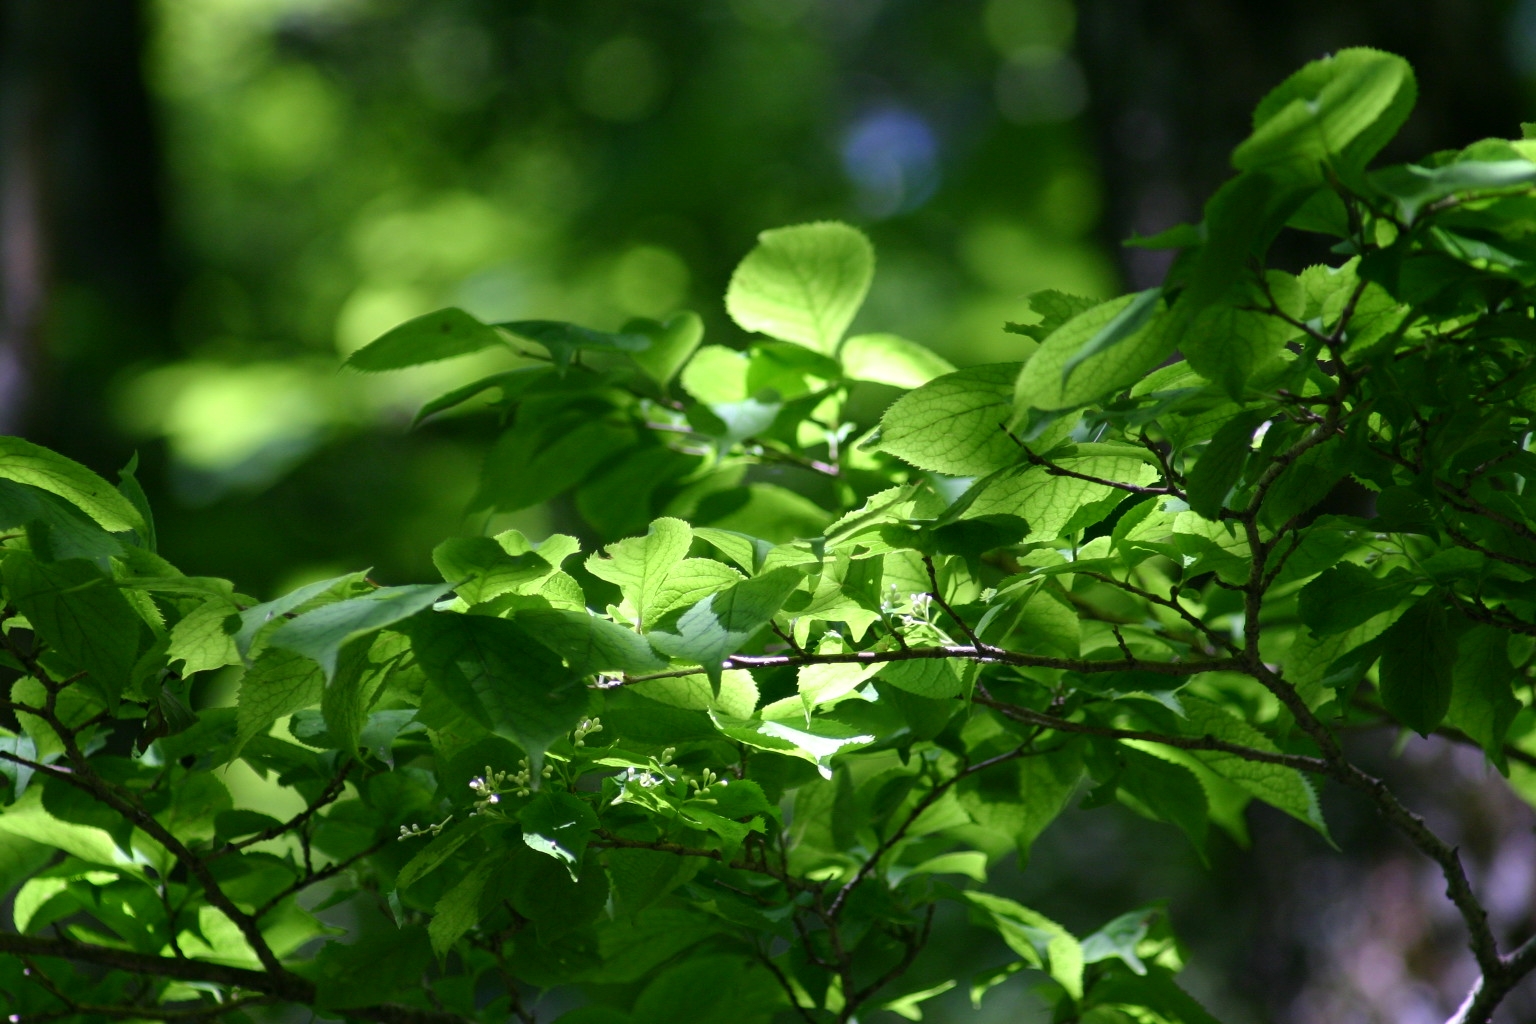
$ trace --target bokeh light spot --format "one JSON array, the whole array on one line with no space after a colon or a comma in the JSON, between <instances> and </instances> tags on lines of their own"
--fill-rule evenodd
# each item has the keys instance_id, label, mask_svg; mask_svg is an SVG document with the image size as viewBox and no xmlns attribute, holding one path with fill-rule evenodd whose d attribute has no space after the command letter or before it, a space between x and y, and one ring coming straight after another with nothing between
<instances>
[{"instance_id":1,"label":"bokeh light spot","mask_svg":"<svg viewBox=\"0 0 1536 1024\"><path fill-rule=\"evenodd\" d=\"M468 107L485 98L491 88L492 48L491 39L483 27L465 20L446 18L428 25L412 43L411 63L425 94L447 107Z\"/></svg>"},{"instance_id":2,"label":"bokeh light spot","mask_svg":"<svg viewBox=\"0 0 1536 1024\"><path fill-rule=\"evenodd\" d=\"M915 209L931 197L939 182L938 141L928 122L913 112L897 108L889 108L870 113L857 121L847 130L842 148L844 171L858 189L858 203L862 212L871 217L885 217Z\"/></svg>"},{"instance_id":3,"label":"bokeh light spot","mask_svg":"<svg viewBox=\"0 0 1536 1024\"><path fill-rule=\"evenodd\" d=\"M404 321L432 310L435 306L429 297L415 288L401 286L393 287L363 286L354 291L343 304L337 315L335 334L336 349L340 355L347 356Z\"/></svg>"},{"instance_id":4,"label":"bokeh light spot","mask_svg":"<svg viewBox=\"0 0 1536 1024\"><path fill-rule=\"evenodd\" d=\"M279 177L297 177L327 162L335 153L343 119L343 101L339 93L313 68L306 65L284 65L271 68L249 87L243 98L240 119L248 156L255 166Z\"/></svg>"},{"instance_id":5,"label":"bokeh light spot","mask_svg":"<svg viewBox=\"0 0 1536 1024\"><path fill-rule=\"evenodd\" d=\"M1059 122L1073 119L1085 109L1088 98L1086 78L1076 61L1058 51L1042 48L1019 51L999 70L995 85L995 96L999 111L1007 121L1020 125Z\"/></svg>"},{"instance_id":6,"label":"bokeh light spot","mask_svg":"<svg viewBox=\"0 0 1536 1024\"><path fill-rule=\"evenodd\" d=\"M984 12L984 24L988 40L999 52L1010 56L1021 50L1036 48L1064 51L1071 42L1075 30L1076 14L1073 5L1065 0L989 0Z\"/></svg>"},{"instance_id":7,"label":"bokeh light spot","mask_svg":"<svg viewBox=\"0 0 1536 1024\"><path fill-rule=\"evenodd\" d=\"M678 256L670 250L653 246L639 246L629 250L614 263L611 282L614 298L626 313L637 316L658 318L675 311L685 300L690 278L688 268Z\"/></svg>"},{"instance_id":8,"label":"bokeh light spot","mask_svg":"<svg viewBox=\"0 0 1536 1024\"><path fill-rule=\"evenodd\" d=\"M665 71L661 56L652 44L638 37L622 36L603 42L586 58L581 67L577 85L578 103L588 113L605 120L624 122L641 120L653 112L661 97L665 83Z\"/></svg>"}]
</instances>

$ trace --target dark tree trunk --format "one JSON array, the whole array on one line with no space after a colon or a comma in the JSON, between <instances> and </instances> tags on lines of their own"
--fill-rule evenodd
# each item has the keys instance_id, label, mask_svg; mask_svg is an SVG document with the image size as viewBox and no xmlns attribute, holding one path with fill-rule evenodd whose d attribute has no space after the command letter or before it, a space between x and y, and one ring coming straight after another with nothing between
<instances>
[{"instance_id":1,"label":"dark tree trunk","mask_svg":"<svg viewBox=\"0 0 1536 1024\"><path fill-rule=\"evenodd\" d=\"M1518 136L1526 89L1513 70L1508 42L1510 11L1507 3L1458 0L1241 0L1080 0L1079 46L1093 92L1090 114L1109 198L1105 229L1116 246L1133 232L1150 234L1182 221L1199 221L1203 202L1230 173L1229 152L1248 133L1252 109L1261 97L1303 63L1349 46L1373 46L1406 56L1418 73L1419 101L1412 119L1386 154L1388 158L1410 159L1489 136ZM1121 254L1129 286L1140 289L1160 282L1169 254L1130 249Z\"/></svg>"},{"instance_id":2,"label":"dark tree trunk","mask_svg":"<svg viewBox=\"0 0 1536 1024\"><path fill-rule=\"evenodd\" d=\"M4 0L0 10L0 431L21 433L81 458L119 458L122 452L102 450L114 433L108 428L107 387L127 363L169 352L171 288L165 253L158 133L142 74L145 35L141 5L135 0Z\"/></svg>"}]
</instances>

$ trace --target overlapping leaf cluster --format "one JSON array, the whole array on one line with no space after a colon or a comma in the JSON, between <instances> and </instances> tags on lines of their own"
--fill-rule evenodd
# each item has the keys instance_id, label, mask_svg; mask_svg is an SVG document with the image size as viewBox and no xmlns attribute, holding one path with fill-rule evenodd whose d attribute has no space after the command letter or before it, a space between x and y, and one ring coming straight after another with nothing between
<instances>
[{"instance_id":1,"label":"overlapping leaf cluster","mask_svg":"<svg viewBox=\"0 0 1536 1024\"><path fill-rule=\"evenodd\" d=\"M359 1021L535 1020L542 991L583 990L566 1024L867 1019L883 1010L916 1019L935 994L908 981L942 903L998 936L999 965L965 981L978 1004L995 985L1029 983L1062 1020L1211 1021L1174 981L1182 956L1158 910L1138 907L1084 937L987 888L988 868L1028 847L1065 808L1118 802L1179 829L1203 852L1216 828L1244 840L1243 808L1257 798L1322 831L1314 778L1357 789L1443 873L1482 976L1458 1019L1480 1021L1536 963L1536 945L1503 951L1454 848L1350 758L1343 731L1391 725L1474 744L1525 793L1536 752L1528 677L1536 632L1536 506L1525 493L1536 392L1536 142L1487 141L1410 166L1367 169L1412 107L1413 77L1397 57L1356 49L1307 66L1266 98L1203 222L1142 243L1181 249L1164 287L1102 303L1052 292L1035 296L1014 363L958 369L895 334L847 335L875 269L867 240L830 222L765 232L725 298L748 346L705 345L692 314L609 333L540 320L488 326L454 309L409 322L353 356L355 369L385 371L501 345L527 358L428 405L430 415L486 399L504 427L488 457L478 506L512 511L566 492L600 544L508 533L446 540L434 552L442 583L382 587L357 572L264 603L166 564L130 470L119 487L17 438L0 442L4 668L10 673L0 868L15 905L0 982L20 1019L241 1017L241 1006L296 1003ZM1294 273L1265 264L1281 230L1308 232L1335 258ZM234 706L193 710L195 681L215 672L239 676ZM904 389L872 424L850 412L880 396L869 384Z\"/></svg>"}]
</instances>

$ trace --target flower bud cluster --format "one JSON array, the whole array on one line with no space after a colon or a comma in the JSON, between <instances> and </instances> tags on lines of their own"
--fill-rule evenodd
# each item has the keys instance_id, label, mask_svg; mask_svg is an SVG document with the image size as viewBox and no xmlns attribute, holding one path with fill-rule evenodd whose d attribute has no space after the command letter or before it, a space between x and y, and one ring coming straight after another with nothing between
<instances>
[{"instance_id":1,"label":"flower bud cluster","mask_svg":"<svg viewBox=\"0 0 1536 1024\"><path fill-rule=\"evenodd\" d=\"M519 771L505 776L505 787L496 789L498 793L509 792L518 797L524 797L531 794L533 781L531 765L527 757L519 760ZM542 767L540 775L544 780L552 777L554 769L552 765L547 764ZM477 780L472 780L470 785L473 790Z\"/></svg>"},{"instance_id":2,"label":"flower bud cluster","mask_svg":"<svg viewBox=\"0 0 1536 1024\"><path fill-rule=\"evenodd\" d=\"M443 821L423 827L416 825L401 825L397 839L401 841L426 836L436 838L451 821L454 815L449 814Z\"/></svg>"},{"instance_id":3,"label":"flower bud cluster","mask_svg":"<svg viewBox=\"0 0 1536 1024\"><path fill-rule=\"evenodd\" d=\"M599 718L594 717L590 719L583 719L578 725L573 734L574 745L577 749L584 747L586 737L601 731L603 727Z\"/></svg>"}]
</instances>

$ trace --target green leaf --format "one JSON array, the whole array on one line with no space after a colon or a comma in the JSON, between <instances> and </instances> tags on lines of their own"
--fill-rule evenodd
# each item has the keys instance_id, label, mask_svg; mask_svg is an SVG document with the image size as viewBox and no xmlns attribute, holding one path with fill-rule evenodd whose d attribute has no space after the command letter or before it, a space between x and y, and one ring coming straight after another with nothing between
<instances>
[{"instance_id":1,"label":"green leaf","mask_svg":"<svg viewBox=\"0 0 1536 1024\"><path fill-rule=\"evenodd\" d=\"M505 593L526 593L528 585L543 581L557 569L535 551L512 553L491 537L464 537L445 540L433 549L432 559L439 572L466 604L473 606Z\"/></svg>"},{"instance_id":2,"label":"green leaf","mask_svg":"<svg viewBox=\"0 0 1536 1024\"><path fill-rule=\"evenodd\" d=\"M1018 446L1003 431L1012 414L1013 386L1019 372L1019 363L1002 363L969 368L940 377L899 399L883 414L876 446L923 470L961 476L984 474L1015 462L1019 456Z\"/></svg>"},{"instance_id":3,"label":"green leaf","mask_svg":"<svg viewBox=\"0 0 1536 1024\"><path fill-rule=\"evenodd\" d=\"M1203 854L1209 822L1208 803L1205 791L1193 773L1181 764L1122 745L1118 753L1122 770L1115 780L1122 798L1129 796L1133 808L1156 819L1175 825L1186 834L1196 849Z\"/></svg>"},{"instance_id":4,"label":"green leaf","mask_svg":"<svg viewBox=\"0 0 1536 1024\"><path fill-rule=\"evenodd\" d=\"M953 372L956 368L942 357L923 346L893 334L863 334L848 338L839 354L845 378L880 383L906 389L917 388L940 376Z\"/></svg>"},{"instance_id":5,"label":"green leaf","mask_svg":"<svg viewBox=\"0 0 1536 1024\"><path fill-rule=\"evenodd\" d=\"M939 526L955 520L1009 515L1026 521L1030 538L1047 539L1060 535L1070 525L1079 529L1092 524L1079 521L1100 501L1121 493L1107 483L1098 483L1075 476L1053 474L1046 467L1018 465L1005 468L978 481L935 522ZM1084 476L1138 486L1148 484L1156 474L1145 449L1099 444L1077 445L1074 454L1051 459L1061 469ZM1107 516L1113 509L1104 507L1099 517Z\"/></svg>"},{"instance_id":6,"label":"green leaf","mask_svg":"<svg viewBox=\"0 0 1536 1024\"><path fill-rule=\"evenodd\" d=\"M1081 941L1084 963L1095 963L1117 957L1136 974L1145 975L1148 969L1137 954L1137 946L1146 937L1151 921L1162 912L1160 907L1153 906L1138 909L1118 916Z\"/></svg>"},{"instance_id":7,"label":"green leaf","mask_svg":"<svg viewBox=\"0 0 1536 1024\"><path fill-rule=\"evenodd\" d=\"M1065 928L1041 914L1012 900L987 893L968 891L961 894L965 900L985 914L988 922L999 934L1007 945L1031 966L1043 969L1074 999L1082 999L1084 959L1081 945Z\"/></svg>"},{"instance_id":8,"label":"green leaf","mask_svg":"<svg viewBox=\"0 0 1536 1024\"><path fill-rule=\"evenodd\" d=\"M1078 315L1048 336L1018 375L1013 396L1015 411L1008 419L1017 420L1031 409L1064 410L1084 405L1131 384L1162 362L1173 350L1176 340L1156 314L1159 293L1155 291L1124 296L1098 305Z\"/></svg>"},{"instance_id":9,"label":"green leaf","mask_svg":"<svg viewBox=\"0 0 1536 1024\"><path fill-rule=\"evenodd\" d=\"M414 618L405 626L417 659L436 688L473 721L519 744L537 766L548 746L578 725L588 705L588 694L579 677L564 666L558 658L513 622L489 617L449 613L431 613Z\"/></svg>"},{"instance_id":10,"label":"green leaf","mask_svg":"<svg viewBox=\"0 0 1536 1024\"><path fill-rule=\"evenodd\" d=\"M630 352L631 359L657 384L664 386L673 378L699 347L704 333L703 321L697 314L690 311L682 311L671 316L663 323L646 320L632 320L624 326L624 333L645 335L651 342L648 348Z\"/></svg>"},{"instance_id":11,"label":"green leaf","mask_svg":"<svg viewBox=\"0 0 1536 1024\"><path fill-rule=\"evenodd\" d=\"M1187 474L1186 493L1191 509L1206 519L1217 520L1228 494L1240 478L1252 449L1253 433L1267 418L1267 411L1260 409L1239 412L1220 427Z\"/></svg>"},{"instance_id":12,"label":"green leaf","mask_svg":"<svg viewBox=\"0 0 1536 1024\"><path fill-rule=\"evenodd\" d=\"M43 844L0 830L0 890L11 894L29 877L47 866L56 854ZM17 928L20 932L25 930L18 920Z\"/></svg>"},{"instance_id":13,"label":"green leaf","mask_svg":"<svg viewBox=\"0 0 1536 1024\"><path fill-rule=\"evenodd\" d=\"M598 826L598 818L583 800L571 794L543 792L537 795L518 813L518 821L523 830L523 841L529 848L554 858L566 867L573 881L578 880L580 866L593 832Z\"/></svg>"},{"instance_id":14,"label":"green leaf","mask_svg":"<svg viewBox=\"0 0 1536 1024\"><path fill-rule=\"evenodd\" d=\"M142 875L142 859L123 851L109 833L99 828L62 821L44 810L42 786L30 786L26 793L5 808L5 813L0 815L0 832L31 841L62 851L88 863L108 866L119 872L137 876Z\"/></svg>"},{"instance_id":15,"label":"green leaf","mask_svg":"<svg viewBox=\"0 0 1536 1024\"><path fill-rule=\"evenodd\" d=\"M294 651L313 659L323 668L328 679L335 675L340 649L349 641L395 624L429 608L452 589L451 583L380 588L364 596L327 605L302 614L277 629L268 639L268 645Z\"/></svg>"},{"instance_id":16,"label":"green leaf","mask_svg":"<svg viewBox=\"0 0 1536 1024\"><path fill-rule=\"evenodd\" d=\"M718 689L723 660L740 650L741 645L769 622L798 585L803 575L802 571L787 566L741 582L707 597L687 610L670 627L651 631L648 638L657 650L672 657L699 663L713 685Z\"/></svg>"},{"instance_id":17,"label":"green leaf","mask_svg":"<svg viewBox=\"0 0 1536 1024\"><path fill-rule=\"evenodd\" d=\"M479 923L485 912L482 897L492 876L500 866L496 859L483 859L467 874L462 877L438 900L433 909L433 916L428 928L432 949L441 962L457 941Z\"/></svg>"},{"instance_id":18,"label":"green leaf","mask_svg":"<svg viewBox=\"0 0 1536 1024\"><path fill-rule=\"evenodd\" d=\"M577 880L573 881L569 872L554 859L521 845L508 855L502 854L508 862L507 870L511 877L503 885L511 890L513 907L517 912L535 923L540 946L546 946L559 937L587 925L603 914L608 905L609 887L607 876L589 853Z\"/></svg>"},{"instance_id":19,"label":"green leaf","mask_svg":"<svg viewBox=\"0 0 1536 1024\"><path fill-rule=\"evenodd\" d=\"M233 635L239 624L240 609L233 601L223 598L213 598L192 609L172 628L167 653L171 661L182 661L181 675L186 676L240 663L241 657Z\"/></svg>"},{"instance_id":20,"label":"green leaf","mask_svg":"<svg viewBox=\"0 0 1536 1024\"><path fill-rule=\"evenodd\" d=\"M1298 598L1298 613L1303 623L1320 637L1345 632L1364 623L1377 615L1395 608L1413 592L1416 581L1413 576L1399 567L1384 577L1378 577L1369 570L1353 562L1341 562L1319 575L1302 589Z\"/></svg>"},{"instance_id":21,"label":"green leaf","mask_svg":"<svg viewBox=\"0 0 1536 1024\"><path fill-rule=\"evenodd\" d=\"M682 371L681 382L686 391L695 398L711 407L721 404L741 402L751 397L753 392L749 380L751 355L718 344L701 347Z\"/></svg>"},{"instance_id":22,"label":"green leaf","mask_svg":"<svg viewBox=\"0 0 1536 1024\"><path fill-rule=\"evenodd\" d=\"M104 529L73 504L46 491L0 478L0 530L9 531L19 527L26 531L34 554L42 560L86 559L104 566L109 558L122 555L127 549L118 537Z\"/></svg>"},{"instance_id":23,"label":"green leaf","mask_svg":"<svg viewBox=\"0 0 1536 1024\"><path fill-rule=\"evenodd\" d=\"M1225 304L1219 304L1207 308L1196 316L1179 338L1179 347L1190 365L1207 379L1217 383L1233 398L1240 400L1246 383L1255 371L1279 355L1287 341L1299 334L1298 330L1278 316L1264 311Z\"/></svg>"},{"instance_id":24,"label":"green leaf","mask_svg":"<svg viewBox=\"0 0 1536 1024\"><path fill-rule=\"evenodd\" d=\"M757 706L759 691L751 673L745 670L728 670L722 673L718 691L703 673L658 679L632 684L627 689L655 701L678 708L699 711L719 711L724 714L743 719L751 717Z\"/></svg>"},{"instance_id":25,"label":"green leaf","mask_svg":"<svg viewBox=\"0 0 1536 1024\"><path fill-rule=\"evenodd\" d=\"M643 333L625 333L605 332L557 321L530 320L500 323L496 326L518 336L538 343L549 352L558 370L564 372L581 351L641 353L649 349L652 343L650 337Z\"/></svg>"},{"instance_id":26,"label":"green leaf","mask_svg":"<svg viewBox=\"0 0 1536 1024\"><path fill-rule=\"evenodd\" d=\"M322 713L330 743L355 757L360 753L360 744L382 751L380 757L388 761L390 746L399 725L386 716L400 716L407 720L415 713L409 709L380 712L371 717L369 713L381 689L399 667L409 650L409 640L399 632L378 633L369 641L361 641L347 646L341 651L336 671L325 690L321 703Z\"/></svg>"},{"instance_id":27,"label":"green leaf","mask_svg":"<svg viewBox=\"0 0 1536 1024\"><path fill-rule=\"evenodd\" d=\"M138 452L134 452L127 463L118 473L119 481L117 489L135 508L145 525L140 537L143 547L151 552L155 552L158 546L156 529L148 498L136 474L139 464Z\"/></svg>"},{"instance_id":28,"label":"green leaf","mask_svg":"<svg viewBox=\"0 0 1536 1024\"><path fill-rule=\"evenodd\" d=\"M1189 262L1188 286L1173 310L1166 329L1176 339L1199 313L1212 303L1230 300L1246 292L1243 287L1250 276L1254 259L1261 256L1286 222L1312 191L1310 186L1280 181L1263 173L1248 171L1231 179L1205 204L1206 243L1193 252Z\"/></svg>"},{"instance_id":29,"label":"green leaf","mask_svg":"<svg viewBox=\"0 0 1536 1024\"><path fill-rule=\"evenodd\" d=\"M253 738L265 734L277 720L296 711L319 704L324 693L325 675L312 659L292 651L268 648L247 669L241 681L237 697L237 737L229 758L238 754Z\"/></svg>"},{"instance_id":30,"label":"green leaf","mask_svg":"<svg viewBox=\"0 0 1536 1024\"><path fill-rule=\"evenodd\" d=\"M1004 329L1009 332L1026 336L1040 342L1064 324L1078 315L1098 305L1100 300L1073 295L1050 289L1033 292L1028 298L1029 309L1041 318L1037 322L1030 324L1008 323Z\"/></svg>"},{"instance_id":31,"label":"green leaf","mask_svg":"<svg viewBox=\"0 0 1536 1024\"><path fill-rule=\"evenodd\" d=\"M848 748L867 745L875 740L875 735L830 719L814 718L804 725L793 724L786 720L745 719L711 711L710 716L720 733L735 741L757 749L784 754L807 761L816 766L823 778L832 779L832 758Z\"/></svg>"},{"instance_id":32,"label":"green leaf","mask_svg":"<svg viewBox=\"0 0 1536 1024\"><path fill-rule=\"evenodd\" d=\"M450 860L454 854L468 842L489 828L502 826L488 817L477 816L456 824L431 840L402 867L396 878L397 889L404 890L431 874Z\"/></svg>"},{"instance_id":33,"label":"green leaf","mask_svg":"<svg viewBox=\"0 0 1536 1024\"><path fill-rule=\"evenodd\" d=\"M887 663L879 672L878 678L910 693L925 697L938 699L955 697L963 691L964 685L961 672L957 671L955 664L951 660L930 658Z\"/></svg>"},{"instance_id":34,"label":"green leaf","mask_svg":"<svg viewBox=\"0 0 1536 1024\"><path fill-rule=\"evenodd\" d=\"M594 553L586 559L586 569L594 575L617 585L635 611L637 622L643 627L650 627L658 613L656 607L662 587L673 570L685 557L692 540L692 532L687 523L675 518L662 518L653 522L644 537L627 539L606 546L602 554Z\"/></svg>"},{"instance_id":35,"label":"green leaf","mask_svg":"<svg viewBox=\"0 0 1536 1024\"><path fill-rule=\"evenodd\" d=\"M1368 177L1372 186L1395 201L1398 218L1411 226L1425 206L1455 194L1516 188L1536 183L1536 164L1526 158L1501 160L1461 160L1439 167L1428 167L1412 164L1389 167L1373 173Z\"/></svg>"},{"instance_id":36,"label":"green leaf","mask_svg":"<svg viewBox=\"0 0 1536 1024\"><path fill-rule=\"evenodd\" d=\"M1232 162L1238 170L1261 170L1275 178L1310 182L1322 182L1324 165L1331 165L1349 177L1359 173L1405 121L1417 95L1413 71L1401 57L1368 48L1349 48L1305 65L1263 99L1254 113L1254 133L1234 150Z\"/></svg>"},{"instance_id":37,"label":"green leaf","mask_svg":"<svg viewBox=\"0 0 1536 1024\"><path fill-rule=\"evenodd\" d=\"M86 681L112 708L131 681L134 668L149 633L142 619L120 590L91 563L77 559L43 564L24 552L12 551L0 566L9 602L25 615L34 630L60 660L86 674Z\"/></svg>"},{"instance_id":38,"label":"green leaf","mask_svg":"<svg viewBox=\"0 0 1536 1024\"><path fill-rule=\"evenodd\" d=\"M710 544L750 575L762 569L764 560L774 547L773 543L757 537L734 531L710 527L704 527L693 530L693 536Z\"/></svg>"},{"instance_id":39,"label":"green leaf","mask_svg":"<svg viewBox=\"0 0 1536 1024\"><path fill-rule=\"evenodd\" d=\"M1307 449L1281 473L1268 493L1262 507L1260 517L1265 525L1276 528L1316 506L1350 470L1348 452L1344 443L1330 440Z\"/></svg>"},{"instance_id":40,"label":"green leaf","mask_svg":"<svg viewBox=\"0 0 1536 1024\"><path fill-rule=\"evenodd\" d=\"M1380 688L1384 706L1399 720L1422 735L1432 732L1444 718L1449 708L1453 691L1457 646L1448 621L1443 599L1432 593L1410 607L1383 635L1384 647L1380 668Z\"/></svg>"},{"instance_id":41,"label":"green leaf","mask_svg":"<svg viewBox=\"0 0 1536 1024\"><path fill-rule=\"evenodd\" d=\"M150 527L132 502L106 481L82 465L52 451L17 437L0 436L0 479L32 486L59 496L81 510L104 529L113 532L132 531L147 539Z\"/></svg>"},{"instance_id":42,"label":"green leaf","mask_svg":"<svg viewBox=\"0 0 1536 1024\"><path fill-rule=\"evenodd\" d=\"M908 1020L919 1021L923 1019L921 1004L954 988L959 983L954 979L948 979L938 984L915 992L911 992L880 1004L878 1008L894 1013Z\"/></svg>"},{"instance_id":43,"label":"green leaf","mask_svg":"<svg viewBox=\"0 0 1536 1024\"><path fill-rule=\"evenodd\" d=\"M446 308L414 318L394 328L369 344L351 354L343 365L364 372L380 372L434 362L507 344L499 332L459 308Z\"/></svg>"},{"instance_id":44,"label":"green leaf","mask_svg":"<svg viewBox=\"0 0 1536 1024\"><path fill-rule=\"evenodd\" d=\"M1314 787L1297 770L1280 765L1245 760L1237 755L1214 751L1193 751L1192 756L1218 775L1234 783L1253 796L1307 824L1326 836L1327 832ZM1180 693L1180 702L1184 710L1183 730L1189 735L1212 738L1269 753L1278 753L1279 749L1271 740L1256 728L1214 703L1186 693Z\"/></svg>"},{"instance_id":45,"label":"green leaf","mask_svg":"<svg viewBox=\"0 0 1536 1024\"><path fill-rule=\"evenodd\" d=\"M798 540L822 535L833 516L803 495L775 484L757 482L711 495L701 502L693 513L697 521L710 524L717 528L759 537L773 544L785 544Z\"/></svg>"},{"instance_id":46,"label":"green leaf","mask_svg":"<svg viewBox=\"0 0 1536 1024\"><path fill-rule=\"evenodd\" d=\"M563 657L572 671L583 677L601 671L614 671L636 674L655 671L666 667L666 660L657 656L643 636L585 610L535 609L517 612L515 620L546 647Z\"/></svg>"},{"instance_id":47,"label":"green leaf","mask_svg":"<svg viewBox=\"0 0 1536 1024\"><path fill-rule=\"evenodd\" d=\"M454 389L425 403L418 411L412 421L412 427L416 426L431 416L455 407L493 388L499 389L504 402L520 394L553 371L547 366L525 366L491 375Z\"/></svg>"},{"instance_id":48,"label":"green leaf","mask_svg":"<svg viewBox=\"0 0 1536 1024\"><path fill-rule=\"evenodd\" d=\"M1177 985L1170 970L1157 964L1149 964L1145 975L1140 976L1127 972L1120 972L1101 979L1094 986L1093 997L1100 1005L1125 1007L1132 1010L1151 1011L1156 1017L1147 1018L1178 1024L1220 1024L1220 1022Z\"/></svg>"},{"instance_id":49,"label":"green leaf","mask_svg":"<svg viewBox=\"0 0 1536 1024\"><path fill-rule=\"evenodd\" d=\"M365 932L357 941L349 945L333 942L324 945L315 957L313 971L316 988L316 1006L337 1009L375 1005L411 991L419 991L423 974L430 965L433 950L426 930L417 924L398 929L383 927Z\"/></svg>"},{"instance_id":50,"label":"green leaf","mask_svg":"<svg viewBox=\"0 0 1536 1024\"><path fill-rule=\"evenodd\" d=\"M1083 776L1083 757L1078 747L1070 747L1022 759L1013 766L1002 766L965 778L956 788L960 804L976 824L998 836L998 846L988 850L996 856L1015 848L1022 864L1027 859L1033 842L1065 809Z\"/></svg>"},{"instance_id":51,"label":"green leaf","mask_svg":"<svg viewBox=\"0 0 1536 1024\"><path fill-rule=\"evenodd\" d=\"M271 601L253 606L240 613L241 625L233 638L242 657L247 657L256 637L263 627L312 601L327 597L334 599L346 593L366 580L366 572L357 572L309 584Z\"/></svg>"},{"instance_id":52,"label":"green leaf","mask_svg":"<svg viewBox=\"0 0 1536 1024\"><path fill-rule=\"evenodd\" d=\"M740 581L743 575L722 562L706 558L686 558L675 565L655 592L649 604L648 619L653 624L660 624L670 612L692 606L711 594L720 592Z\"/></svg>"},{"instance_id":53,"label":"green leaf","mask_svg":"<svg viewBox=\"0 0 1536 1024\"><path fill-rule=\"evenodd\" d=\"M1062 387L1067 387L1074 370L1088 360L1131 339L1154 315L1162 298L1162 290L1157 288L1143 291L1132 296L1130 301L1103 327L1090 337L1066 362L1062 369Z\"/></svg>"},{"instance_id":54,"label":"green leaf","mask_svg":"<svg viewBox=\"0 0 1536 1024\"><path fill-rule=\"evenodd\" d=\"M865 235L850 226L834 222L819 222L763 231L756 246L736 268L726 294L726 310L742 329L793 342L826 354L833 354L867 293L874 271L874 252Z\"/></svg>"},{"instance_id":55,"label":"green leaf","mask_svg":"<svg viewBox=\"0 0 1536 1024\"><path fill-rule=\"evenodd\" d=\"M881 669L881 665L828 663L801 666L797 671L797 688L803 708L808 713L820 704L834 702L862 686L864 681ZM817 649L817 653L840 653L845 649L842 643L828 639Z\"/></svg>"},{"instance_id":56,"label":"green leaf","mask_svg":"<svg viewBox=\"0 0 1536 1024\"><path fill-rule=\"evenodd\" d=\"M909 870L908 875L933 874L959 874L984 884L987 880L987 856L983 851L971 850L938 855L920 863Z\"/></svg>"},{"instance_id":57,"label":"green leaf","mask_svg":"<svg viewBox=\"0 0 1536 1024\"><path fill-rule=\"evenodd\" d=\"M471 503L471 509L493 509L510 512L537 505L581 484L622 452L631 451L638 437L635 428L576 404L547 406L539 411L524 403L513 428L502 433L487 455L479 488Z\"/></svg>"},{"instance_id":58,"label":"green leaf","mask_svg":"<svg viewBox=\"0 0 1536 1024\"><path fill-rule=\"evenodd\" d=\"M1467 631L1460 639L1453 675L1453 690L1446 721L1476 741L1495 765L1504 766L1504 743L1511 724L1523 705L1513 694L1516 675L1509 658L1509 634L1495 627L1478 625Z\"/></svg>"},{"instance_id":59,"label":"green leaf","mask_svg":"<svg viewBox=\"0 0 1536 1024\"><path fill-rule=\"evenodd\" d=\"M647 985L636 1001L633 1012L633 1024L766 1024L783 1004L783 993L768 970L754 960L737 955L726 953L687 958L663 971Z\"/></svg>"}]
</instances>

